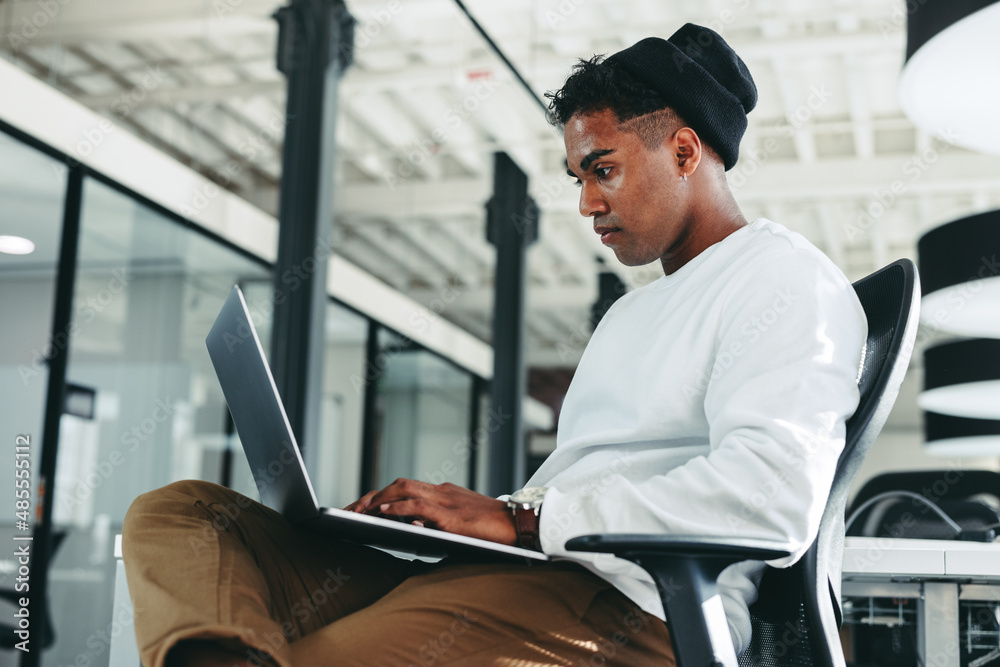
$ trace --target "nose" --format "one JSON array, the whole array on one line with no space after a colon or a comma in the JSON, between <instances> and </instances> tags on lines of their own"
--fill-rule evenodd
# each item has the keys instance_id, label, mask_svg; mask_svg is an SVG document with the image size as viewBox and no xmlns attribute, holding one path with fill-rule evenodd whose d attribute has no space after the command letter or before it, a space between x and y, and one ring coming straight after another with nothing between
<instances>
[{"instance_id":1,"label":"nose","mask_svg":"<svg viewBox=\"0 0 1000 667\"><path fill-rule=\"evenodd\" d=\"M579 210L582 216L589 217L606 213L610 210L607 203L598 191L598 188L592 184L584 182L581 187L579 206Z\"/></svg>"}]
</instances>

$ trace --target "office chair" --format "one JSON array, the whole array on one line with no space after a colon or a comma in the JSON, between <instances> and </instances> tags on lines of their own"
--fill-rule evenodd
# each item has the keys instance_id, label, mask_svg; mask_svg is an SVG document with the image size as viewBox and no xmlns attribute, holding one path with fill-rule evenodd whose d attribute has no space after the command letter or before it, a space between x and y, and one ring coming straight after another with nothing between
<instances>
[{"instance_id":1,"label":"office chair","mask_svg":"<svg viewBox=\"0 0 1000 667\"><path fill-rule=\"evenodd\" d=\"M855 536L908 538L915 539L959 539L992 542L1000 525L1000 473L989 470L923 470L890 472L872 477L856 494L848 513L849 518L857 514L852 524L847 527L847 534Z\"/></svg>"},{"instance_id":2,"label":"office chair","mask_svg":"<svg viewBox=\"0 0 1000 667\"><path fill-rule=\"evenodd\" d=\"M737 659L716 585L717 576L731 564L746 560L769 560L788 556L790 552L766 541L736 538L723 543L696 536L645 534L606 534L575 537L567 542L566 549L608 553L633 561L648 571L656 583L662 599L679 667L842 667L845 663L838 633L841 620L840 577L843 550L845 505L849 488L868 450L883 426L898 393L914 345L919 307L919 282L913 262L903 258L853 284L869 323L866 352L859 381L860 401L854 415L847 421L846 439L816 540L800 560L787 569L768 568L762 577L758 600L751 607L752 636L750 645Z\"/></svg>"}]
</instances>

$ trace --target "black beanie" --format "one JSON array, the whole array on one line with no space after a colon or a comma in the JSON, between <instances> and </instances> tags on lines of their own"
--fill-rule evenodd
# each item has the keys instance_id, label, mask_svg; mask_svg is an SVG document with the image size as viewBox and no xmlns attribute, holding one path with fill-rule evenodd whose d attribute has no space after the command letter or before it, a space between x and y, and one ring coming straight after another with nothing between
<instances>
[{"instance_id":1,"label":"black beanie","mask_svg":"<svg viewBox=\"0 0 1000 667\"><path fill-rule=\"evenodd\" d=\"M731 169L737 161L740 141L747 127L747 114L756 106L757 94L754 82L745 64L719 34L708 28L688 23L666 40L654 37L643 39L632 46L608 57L603 63L622 68L638 78L647 86L661 95L723 160L726 170Z\"/></svg>"}]
</instances>

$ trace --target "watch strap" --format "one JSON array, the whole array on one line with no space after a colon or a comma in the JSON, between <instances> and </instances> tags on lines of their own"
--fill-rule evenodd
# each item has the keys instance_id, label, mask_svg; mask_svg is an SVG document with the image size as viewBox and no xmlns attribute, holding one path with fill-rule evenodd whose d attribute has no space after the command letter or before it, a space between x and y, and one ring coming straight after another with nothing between
<instances>
[{"instance_id":1,"label":"watch strap","mask_svg":"<svg viewBox=\"0 0 1000 667\"><path fill-rule=\"evenodd\" d=\"M536 508L527 508L517 507L513 509L516 532L517 532L517 546L537 551L541 551L541 547L539 535L539 510Z\"/></svg>"}]
</instances>

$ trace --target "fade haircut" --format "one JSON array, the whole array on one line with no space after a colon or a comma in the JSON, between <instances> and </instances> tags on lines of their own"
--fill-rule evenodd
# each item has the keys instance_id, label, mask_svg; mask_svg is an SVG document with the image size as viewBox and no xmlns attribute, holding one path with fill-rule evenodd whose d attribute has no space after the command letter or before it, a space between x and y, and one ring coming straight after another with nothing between
<instances>
[{"instance_id":1,"label":"fade haircut","mask_svg":"<svg viewBox=\"0 0 1000 667\"><path fill-rule=\"evenodd\" d=\"M607 110L613 112L618 122L618 130L636 134L647 148L653 150L678 129L687 125L683 118L672 108L664 97L626 70L613 64L604 63L605 55L596 55L588 60L582 59L575 65L562 88L544 93L549 100L549 122L562 128L574 114L598 113ZM703 142L703 146L716 157L716 152Z\"/></svg>"}]
</instances>

